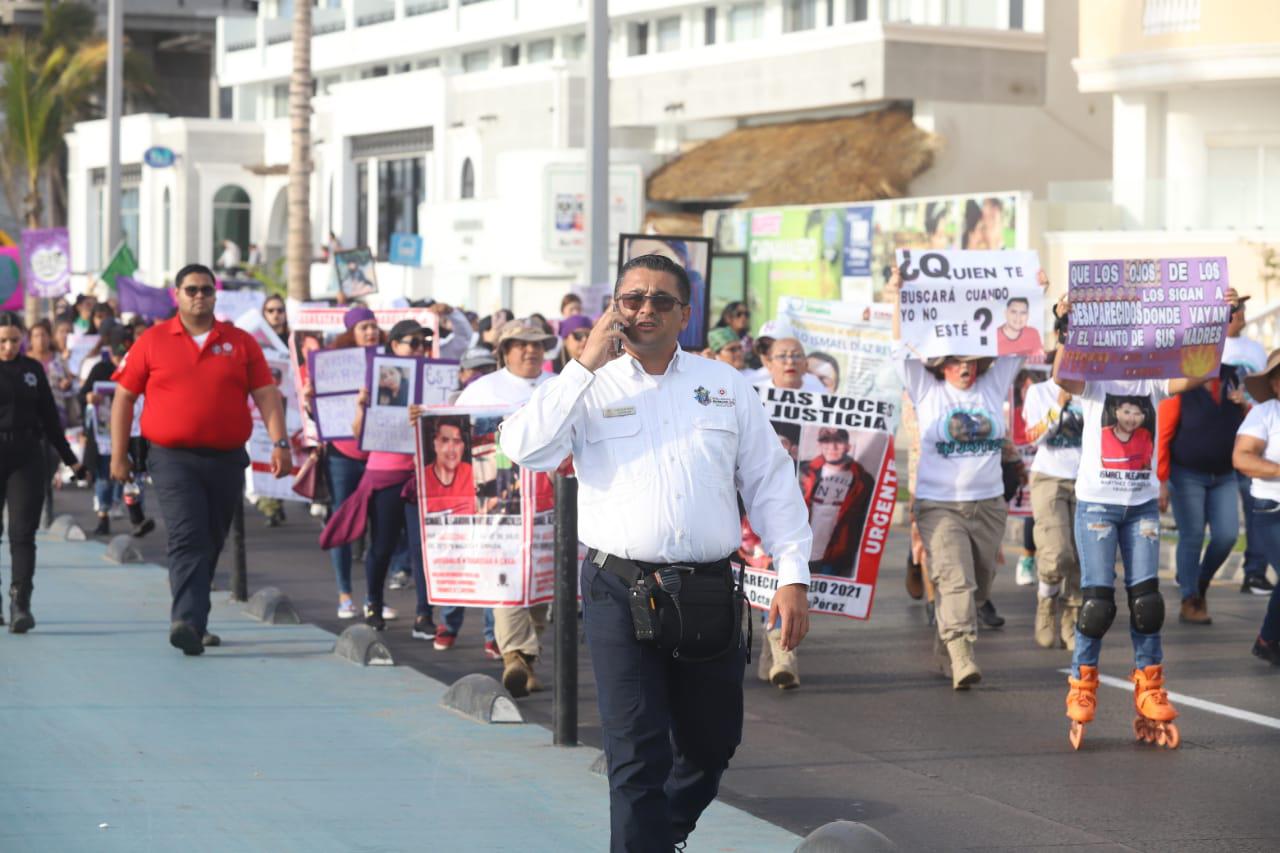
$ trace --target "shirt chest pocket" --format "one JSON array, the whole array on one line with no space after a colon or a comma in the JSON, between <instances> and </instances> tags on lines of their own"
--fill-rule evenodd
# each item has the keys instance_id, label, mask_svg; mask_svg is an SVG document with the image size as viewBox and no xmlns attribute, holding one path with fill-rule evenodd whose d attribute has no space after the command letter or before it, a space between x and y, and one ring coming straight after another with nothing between
<instances>
[{"instance_id":1,"label":"shirt chest pocket","mask_svg":"<svg viewBox=\"0 0 1280 853\"><path fill-rule=\"evenodd\" d=\"M653 467L645 437L641 435L641 419L638 414L606 418L602 412L590 412L586 424L586 437L587 450L579 476L599 489L626 492L648 486L653 478Z\"/></svg>"},{"instance_id":2,"label":"shirt chest pocket","mask_svg":"<svg viewBox=\"0 0 1280 853\"><path fill-rule=\"evenodd\" d=\"M722 485L734 484L738 446L738 427L736 418L730 410L725 416L699 415L692 418L692 428L688 433L692 455L690 462L698 476Z\"/></svg>"}]
</instances>

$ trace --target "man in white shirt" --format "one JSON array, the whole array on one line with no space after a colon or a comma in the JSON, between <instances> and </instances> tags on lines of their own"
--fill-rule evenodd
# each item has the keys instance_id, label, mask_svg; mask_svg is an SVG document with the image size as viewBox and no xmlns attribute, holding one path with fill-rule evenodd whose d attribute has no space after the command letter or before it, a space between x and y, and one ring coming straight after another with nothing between
<instances>
[{"instance_id":1,"label":"man in white shirt","mask_svg":"<svg viewBox=\"0 0 1280 853\"><path fill-rule=\"evenodd\" d=\"M454 405L461 407L474 406L523 405L531 398L535 388L554 376L542 370L546 349L556 341L532 320L514 319L503 325L499 331L497 352L502 368L469 384L458 397ZM534 666L540 653L540 638L546 624L547 604L526 608L494 608L495 638L504 662L503 684L513 696L520 698L543 688L534 675Z\"/></svg>"},{"instance_id":2,"label":"man in white shirt","mask_svg":"<svg viewBox=\"0 0 1280 853\"><path fill-rule=\"evenodd\" d=\"M711 799L741 737L743 714L742 682L747 649L738 624L722 631L728 642L724 652L696 662L638 637L629 598L635 591L645 603L647 583L660 583L665 597L710 577L731 580L728 558L741 545L738 494L777 571L779 587L773 599L769 622L781 622L781 644L795 649L808 630L807 591L811 537L792 459L782 450L753 388L732 366L681 351L676 338L689 321L690 286L683 268L662 256L642 255L624 264L615 287L614 307L598 320L579 358L534 393L528 404L504 422L499 444L515 462L535 470L553 470L572 452L579 483L579 538L589 547L581 578L585 628L595 674L611 791L612 851L668 852L685 840ZM642 633L647 611L641 606L636 617Z\"/></svg>"}]
</instances>

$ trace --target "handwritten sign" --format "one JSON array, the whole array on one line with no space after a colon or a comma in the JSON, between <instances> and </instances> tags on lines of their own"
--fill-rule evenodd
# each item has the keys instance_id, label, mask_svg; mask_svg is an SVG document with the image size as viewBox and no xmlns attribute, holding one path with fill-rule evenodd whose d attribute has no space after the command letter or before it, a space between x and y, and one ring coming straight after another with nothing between
<instances>
[{"instance_id":1,"label":"handwritten sign","mask_svg":"<svg viewBox=\"0 0 1280 853\"><path fill-rule=\"evenodd\" d=\"M309 373L315 395L314 402L315 419L319 437L325 441L353 438L353 423L357 405L358 392L365 387L367 348L351 347L334 350L315 350L308 354Z\"/></svg>"},{"instance_id":2,"label":"handwritten sign","mask_svg":"<svg viewBox=\"0 0 1280 853\"><path fill-rule=\"evenodd\" d=\"M899 303L902 343L920 359L956 355L985 356L1022 355L1034 360L1043 358L1043 296L1036 279L1040 266L1036 253L1023 251L931 251L897 250L897 262L903 281Z\"/></svg>"},{"instance_id":3,"label":"handwritten sign","mask_svg":"<svg viewBox=\"0 0 1280 853\"><path fill-rule=\"evenodd\" d=\"M1069 263L1069 295L1071 310L1060 376L1071 379L1156 379L1205 376L1219 369L1231 307L1225 301L1229 285L1226 257L1200 258L1087 261Z\"/></svg>"}]
</instances>

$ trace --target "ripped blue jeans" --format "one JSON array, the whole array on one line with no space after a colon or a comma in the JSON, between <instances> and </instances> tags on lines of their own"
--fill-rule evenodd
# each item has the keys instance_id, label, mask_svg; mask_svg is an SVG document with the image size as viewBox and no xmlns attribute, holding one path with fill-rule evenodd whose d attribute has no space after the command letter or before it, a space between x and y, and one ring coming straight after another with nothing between
<instances>
[{"instance_id":1,"label":"ripped blue jeans","mask_svg":"<svg viewBox=\"0 0 1280 853\"><path fill-rule=\"evenodd\" d=\"M1157 576L1160 550L1158 502L1152 501L1132 507L1114 504L1078 502L1074 519L1074 531L1081 568L1081 587L1113 587L1115 583L1115 564L1118 548L1124 567L1124 584L1126 589ZM1144 667L1162 662L1161 634L1140 634L1131 627L1130 631L1134 652L1134 667ZM1078 678L1080 665L1098 666L1102 640L1084 636L1077 626L1072 665L1073 674ZM1117 616L1127 609L1127 595L1116 594Z\"/></svg>"}]
</instances>

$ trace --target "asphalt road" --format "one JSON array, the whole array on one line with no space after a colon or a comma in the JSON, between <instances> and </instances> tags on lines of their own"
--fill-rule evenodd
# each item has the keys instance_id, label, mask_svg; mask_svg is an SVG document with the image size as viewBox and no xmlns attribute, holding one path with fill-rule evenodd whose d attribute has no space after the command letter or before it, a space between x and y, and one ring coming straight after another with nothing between
<instances>
[{"instance_id":1,"label":"asphalt road","mask_svg":"<svg viewBox=\"0 0 1280 853\"><path fill-rule=\"evenodd\" d=\"M985 675L979 688L957 694L931 664L931 637L922 603L910 600L902 587L906 536L895 530L882 569L872 618L867 622L819 616L801 650L801 689L786 693L748 677L746 738L723 782L722 799L801 835L839 818L867 822L907 850L1029 850L1272 851L1280 848L1275 784L1280 774L1280 672L1249 655L1267 598L1239 594L1234 584L1221 582L1210 591L1211 627L1178 624L1175 592L1169 579L1162 584L1170 614L1164 630L1168 688L1200 703L1179 702L1182 747L1174 752L1133 742L1132 695L1121 685L1100 688L1098 718L1088 729L1082 751L1070 750L1064 706L1068 652L1038 650L1031 638L1035 587L1015 587L1009 570L998 579L994 599L1008 623L1003 630L982 632L976 653ZM336 592L327 556L315 545L319 524L293 503L285 527L269 530L251 506L246 515L250 591L272 584L288 594L304 619L336 634L349 624L336 618ZM389 591L388 602L403 614L386 632L396 661L447 683L473 671L500 674L500 665L481 654L481 613L471 610L455 650L441 653L410 637L413 590ZM1107 638L1101 672L1125 680L1131 655L1123 611ZM598 718L585 645L581 649L581 740L599 746ZM73 513L88 531L94 525L87 490L61 491L57 511ZM521 701L528 720L549 726L552 700L548 691ZM146 559L164 565L164 525L142 543ZM217 581L225 596L230 574L225 553ZM538 663L544 678L550 674L550 636L547 660ZM363 571L355 569L355 587L362 589Z\"/></svg>"}]
</instances>

